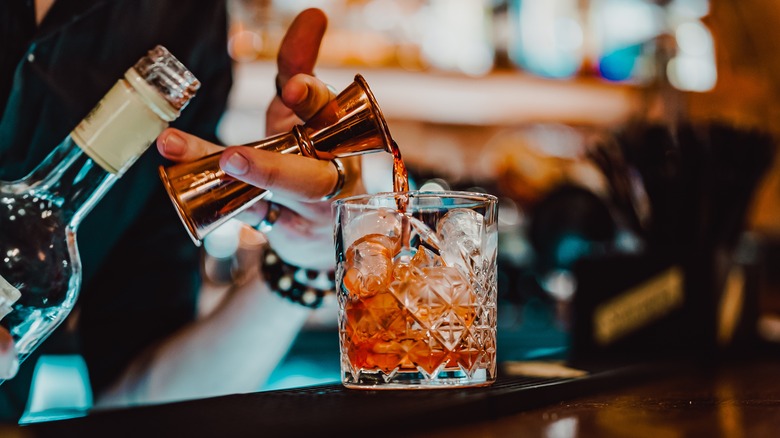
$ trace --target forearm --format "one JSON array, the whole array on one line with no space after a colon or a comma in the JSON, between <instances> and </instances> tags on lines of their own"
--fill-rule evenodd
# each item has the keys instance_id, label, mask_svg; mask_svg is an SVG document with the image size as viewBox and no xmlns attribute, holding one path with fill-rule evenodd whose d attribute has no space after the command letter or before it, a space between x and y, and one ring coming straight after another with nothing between
<instances>
[{"instance_id":1,"label":"forearm","mask_svg":"<svg viewBox=\"0 0 780 438\"><path fill-rule=\"evenodd\" d=\"M286 353L310 312L305 307L291 303L271 292L259 278L254 278L231 292L217 309L207 317L184 328L150 350L132 363L116 384L97 397L96 407L128 404L155 403L251 391L260 387Z\"/></svg>"}]
</instances>

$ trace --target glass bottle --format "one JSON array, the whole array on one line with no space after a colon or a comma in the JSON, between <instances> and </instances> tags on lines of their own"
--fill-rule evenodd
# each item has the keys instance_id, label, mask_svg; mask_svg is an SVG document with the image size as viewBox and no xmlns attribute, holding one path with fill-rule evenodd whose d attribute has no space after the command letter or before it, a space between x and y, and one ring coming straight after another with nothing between
<instances>
[{"instance_id":1,"label":"glass bottle","mask_svg":"<svg viewBox=\"0 0 780 438\"><path fill-rule=\"evenodd\" d=\"M13 339L18 360L0 378L8 378L15 374L15 369L67 316L75 304L81 284L81 265L76 240L76 233L80 223L102 197L171 122L176 119L200 86L198 80L165 47L157 46L126 71L124 75L66 138L26 177L12 182L0 182L0 330L7 330Z\"/></svg>"}]
</instances>

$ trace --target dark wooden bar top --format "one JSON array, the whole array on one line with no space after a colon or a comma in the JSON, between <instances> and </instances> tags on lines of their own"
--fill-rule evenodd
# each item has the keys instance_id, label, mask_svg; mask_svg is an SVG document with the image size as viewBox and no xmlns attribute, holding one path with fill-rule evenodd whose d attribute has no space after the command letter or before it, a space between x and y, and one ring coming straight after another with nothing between
<instances>
[{"instance_id":1,"label":"dark wooden bar top","mask_svg":"<svg viewBox=\"0 0 780 438\"><path fill-rule=\"evenodd\" d=\"M347 390L338 385L327 385L298 389L235 395L199 400L94 413L81 418L0 429L0 436L38 437L59 436L270 436L348 436L477 437L545 437L554 438L601 437L780 437L780 355L772 354L706 363L640 367L628 373L606 373L600 378L583 381L577 386L559 379L524 378L504 376L492 387L433 391L367 391Z\"/></svg>"},{"instance_id":2,"label":"dark wooden bar top","mask_svg":"<svg viewBox=\"0 0 780 438\"><path fill-rule=\"evenodd\" d=\"M545 406L496 419L453 428L444 427L437 431L418 435L422 437L549 437L649 437L780 437L780 358L768 358L730 361L719 365L686 367L678 372L586 396L558 402Z\"/></svg>"}]
</instances>

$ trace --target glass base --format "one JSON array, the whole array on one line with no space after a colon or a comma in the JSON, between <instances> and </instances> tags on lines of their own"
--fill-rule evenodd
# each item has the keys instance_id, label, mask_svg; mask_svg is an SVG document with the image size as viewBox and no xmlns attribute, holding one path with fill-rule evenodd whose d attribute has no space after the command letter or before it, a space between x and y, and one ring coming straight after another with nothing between
<instances>
[{"instance_id":1,"label":"glass base","mask_svg":"<svg viewBox=\"0 0 780 438\"><path fill-rule=\"evenodd\" d=\"M430 377L423 373L410 371L386 373L382 371L369 371L363 370L356 375L348 372L342 375L342 382L345 387L352 389L377 390L402 390L441 389L488 386L495 382L495 376L489 379L487 371L483 369L476 370L470 375L460 370L442 370L436 376Z\"/></svg>"}]
</instances>

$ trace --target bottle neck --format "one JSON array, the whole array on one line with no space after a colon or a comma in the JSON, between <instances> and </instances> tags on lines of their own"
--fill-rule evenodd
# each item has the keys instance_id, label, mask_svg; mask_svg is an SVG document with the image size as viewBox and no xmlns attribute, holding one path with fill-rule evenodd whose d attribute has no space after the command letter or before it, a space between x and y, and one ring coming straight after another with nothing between
<instances>
[{"instance_id":1,"label":"bottle neck","mask_svg":"<svg viewBox=\"0 0 780 438\"><path fill-rule=\"evenodd\" d=\"M143 153L169 123L161 117L158 105L150 101L150 93L140 93L137 86L122 78L114 86L70 134L25 180L36 197L47 199L61 208L64 218L74 230L81 221L114 183Z\"/></svg>"},{"instance_id":2,"label":"bottle neck","mask_svg":"<svg viewBox=\"0 0 780 438\"><path fill-rule=\"evenodd\" d=\"M32 173L25 178L30 184L30 189L34 196L50 201L60 209L63 219L75 230L83 219L91 210L118 178L117 174L112 174L101 167L78 146L69 135Z\"/></svg>"}]
</instances>

